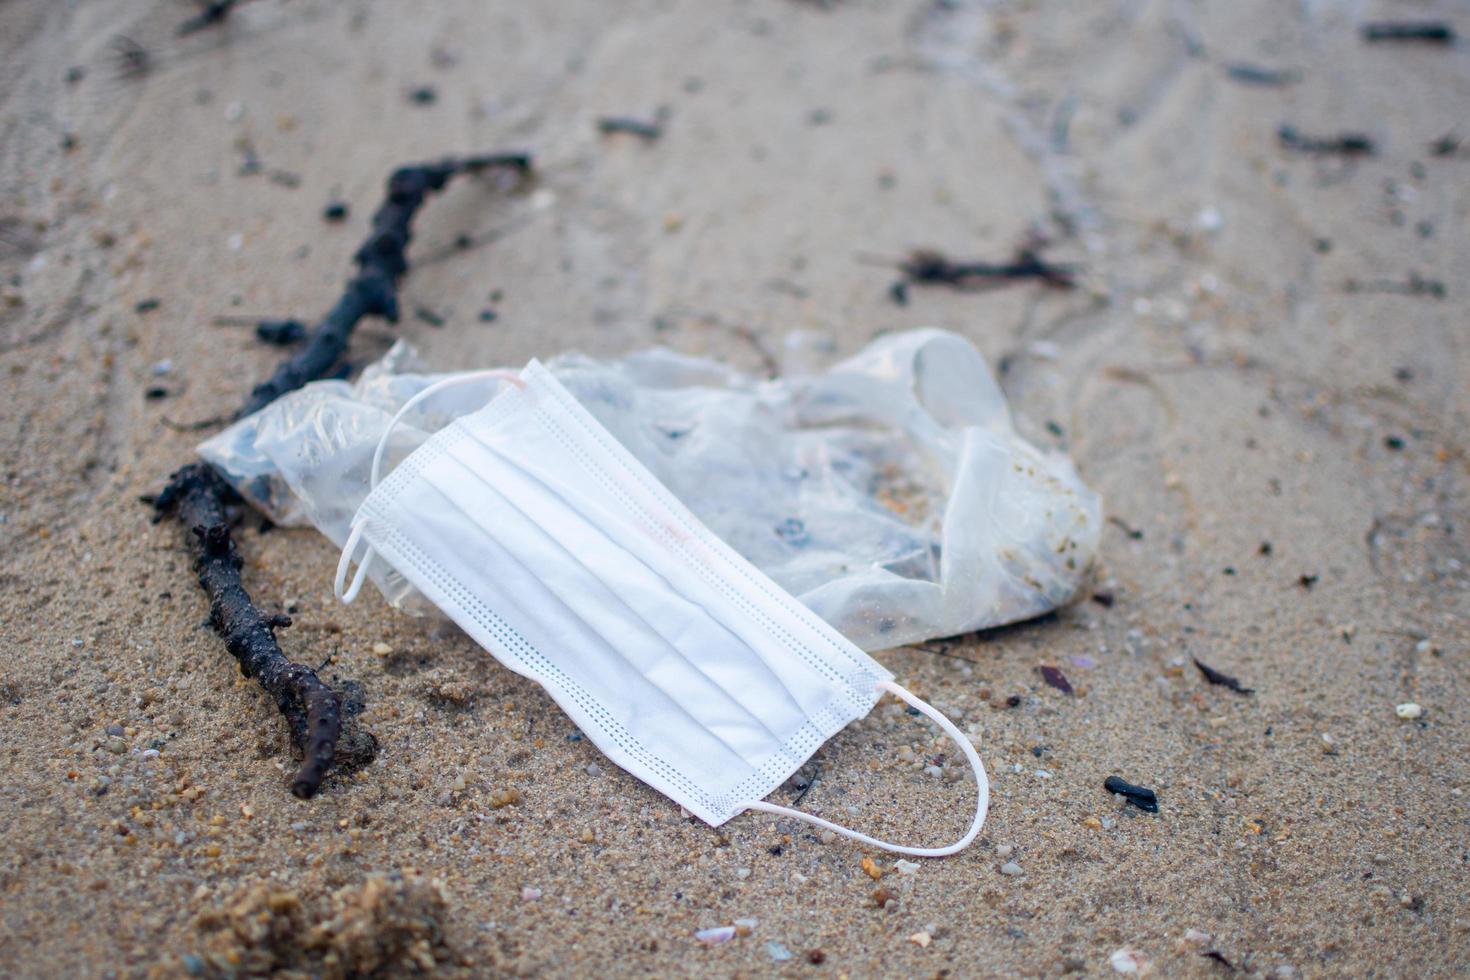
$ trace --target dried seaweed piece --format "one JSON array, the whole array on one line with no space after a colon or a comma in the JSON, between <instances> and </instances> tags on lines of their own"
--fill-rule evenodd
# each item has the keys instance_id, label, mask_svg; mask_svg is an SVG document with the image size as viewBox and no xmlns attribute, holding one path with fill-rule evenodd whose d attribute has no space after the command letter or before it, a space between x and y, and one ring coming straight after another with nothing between
<instances>
[{"instance_id":1,"label":"dried seaweed piece","mask_svg":"<svg viewBox=\"0 0 1470 980\"><path fill-rule=\"evenodd\" d=\"M1033 247L1022 247L1012 261L1004 263L990 263L979 261L957 262L934 250L916 250L898 266L908 283L947 285L964 291L996 286L1013 280L1036 279L1056 288L1072 288L1075 284L1075 268L1069 265L1055 264L1045 261Z\"/></svg>"},{"instance_id":2,"label":"dried seaweed piece","mask_svg":"<svg viewBox=\"0 0 1470 980\"><path fill-rule=\"evenodd\" d=\"M1454 44L1456 36L1452 26L1446 22L1432 21L1422 22L1376 22L1363 25L1360 33L1366 42L1410 41L1443 44Z\"/></svg>"},{"instance_id":3,"label":"dried seaweed piece","mask_svg":"<svg viewBox=\"0 0 1470 980\"><path fill-rule=\"evenodd\" d=\"M1197 658L1192 658L1195 665L1210 684L1226 687L1231 690L1244 695L1249 695L1253 693L1253 688L1243 687L1237 678L1220 672L1208 666Z\"/></svg>"},{"instance_id":4,"label":"dried seaweed piece","mask_svg":"<svg viewBox=\"0 0 1470 980\"><path fill-rule=\"evenodd\" d=\"M442 189L453 175L505 167L525 174L531 163L526 154L500 154L450 159L434 163L402 167L389 177L386 201L373 216L371 233L353 257L358 269L337 302L311 334L302 350L279 365L271 378L257 386L235 417L251 414L288 392L329 373L345 353L351 332L364 316L377 315L395 324L398 320L397 281L408 268L406 250L411 238L411 221L429 193Z\"/></svg>"},{"instance_id":5,"label":"dried seaweed piece","mask_svg":"<svg viewBox=\"0 0 1470 980\"><path fill-rule=\"evenodd\" d=\"M243 561L230 534L226 508L238 499L232 487L207 463L188 464L173 474L166 488L152 501L156 521L173 511L192 533L191 544L200 585L210 600L210 622L246 675L255 678L272 697L287 720L293 743L304 757L290 788L301 799L315 795L329 766L365 763L376 751L372 736L357 732L348 746L339 746L345 713L343 700L308 667L286 659L273 632L290 624L289 617L268 615L254 604L240 579ZM359 272L348 283L345 293L312 334L304 350L288 358L265 384L257 386L236 418L250 413L309 381L329 375L338 365L350 334L362 317L373 313L397 319L397 280L407 269L406 251L412 218L430 191L440 190L453 175L506 165L523 173L529 169L530 159L521 153L455 159L398 169L388 180L387 200L374 215L372 234L354 256Z\"/></svg>"},{"instance_id":6,"label":"dried seaweed piece","mask_svg":"<svg viewBox=\"0 0 1470 980\"><path fill-rule=\"evenodd\" d=\"M1046 684L1068 695L1076 695L1073 687L1059 668L1048 665L1042 665L1038 668Z\"/></svg>"},{"instance_id":7,"label":"dried seaweed piece","mask_svg":"<svg viewBox=\"0 0 1470 980\"><path fill-rule=\"evenodd\" d=\"M1360 133L1342 133L1332 137L1310 137L1302 134L1290 125L1282 125L1278 130L1278 140L1284 148L1301 152L1319 155L1341 155L1348 156L1371 155L1376 152L1376 143L1369 137Z\"/></svg>"},{"instance_id":8,"label":"dried seaweed piece","mask_svg":"<svg viewBox=\"0 0 1470 980\"><path fill-rule=\"evenodd\" d=\"M1159 809L1155 792L1148 788L1134 785L1117 776L1111 776L1105 779L1104 788L1109 792L1123 795L1129 803L1147 812L1157 813Z\"/></svg>"}]
</instances>

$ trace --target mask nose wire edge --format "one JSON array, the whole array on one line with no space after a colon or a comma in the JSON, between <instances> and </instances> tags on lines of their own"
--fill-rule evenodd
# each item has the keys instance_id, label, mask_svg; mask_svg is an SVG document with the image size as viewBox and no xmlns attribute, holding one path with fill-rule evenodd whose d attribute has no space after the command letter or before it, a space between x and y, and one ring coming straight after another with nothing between
<instances>
[{"instance_id":1,"label":"mask nose wire edge","mask_svg":"<svg viewBox=\"0 0 1470 980\"><path fill-rule=\"evenodd\" d=\"M439 391L457 384L488 378L498 378L523 389L526 383L517 372L504 369L492 369L453 375L431 384L414 395L400 407L383 431L375 448L370 471L370 493L380 482L383 458L389 437L407 413L421 402ZM368 546L350 585L343 589L346 573L363 532L364 522L358 516L353 523L351 532L340 556L334 582L334 595L345 603L351 603L356 597L365 581L367 571L376 553Z\"/></svg>"},{"instance_id":2,"label":"mask nose wire edge","mask_svg":"<svg viewBox=\"0 0 1470 980\"><path fill-rule=\"evenodd\" d=\"M944 847L928 848L903 846L883 841L804 812L759 800L741 804L741 808L797 819L834 832L866 844L892 852L916 857L942 857L954 854L968 846L979 833L987 816L989 803L989 782L983 763L968 737L940 712L893 681L884 680L877 683L878 688L893 694L932 720L958 745L970 764L975 775L978 795L975 816L966 834L954 843Z\"/></svg>"}]
</instances>

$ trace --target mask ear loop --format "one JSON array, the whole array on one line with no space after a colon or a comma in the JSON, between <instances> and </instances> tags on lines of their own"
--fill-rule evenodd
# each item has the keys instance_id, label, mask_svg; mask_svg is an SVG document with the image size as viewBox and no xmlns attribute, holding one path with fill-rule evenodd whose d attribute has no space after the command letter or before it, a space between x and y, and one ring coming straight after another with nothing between
<instances>
[{"instance_id":1,"label":"mask ear loop","mask_svg":"<svg viewBox=\"0 0 1470 980\"><path fill-rule=\"evenodd\" d=\"M504 369L490 369L451 376L427 386L404 403L392 418L380 437L373 455L370 473L370 491L380 483L384 453L391 434L408 412L428 397L448 387L470 381L494 378L505 381L522 390L527 385L517 372ZM368 545L350 585L344 589L346 574L363 533L366 521L356 517L340 557L334 581L334 595L345 603L351 603L356 597L365 581L368 568L377 553Z\"/></svg>"},{"instance_id":2,"label":"mask ear loop","mask_svg":"<svg viewBox=\"0 0 1470 980\"><path fill-rule=\"evenodd\" d=\"M943 857L957 853L973 841L981 829L988 813L989 797L989 781L982 762L970 741L950 720L930 705L892 681L880 681L877 686L901 699L936 723L959 747L971 765L975 776L978 794L975 816L966 834L956 842L945 847L927 848L902 846L880 840L801 811L763 801L755 801L742 804L744 808L796 819L818 826L866 844L896 853L920 857Z\"/></svg>"}]
</instances>

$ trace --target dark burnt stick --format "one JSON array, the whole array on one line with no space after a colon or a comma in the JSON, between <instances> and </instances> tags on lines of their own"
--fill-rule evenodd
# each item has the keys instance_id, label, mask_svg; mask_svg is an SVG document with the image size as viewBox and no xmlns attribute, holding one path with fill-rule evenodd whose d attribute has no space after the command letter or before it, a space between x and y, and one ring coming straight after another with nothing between
<instances>
[{"instance_id":1,"label":"dark burnt stick","mask_svg":"<svg viewBox=\"0 0 1470 980\"><path fill-rule=\"evenodd\" d=\"M154 503L158 519L175 510L183 524L192 530L190 545L199 582L210 601L210 624L239 663L242 675L255 679L272 698L288 722L292 741L303 757L290 787L294 795L304 799L314 796L335 756L342 727L342 699L308 667L289 661L276 641L275 630L290 626L290 617L269 615L254 604L241 582L242 559L231 536L226 507L237 498L229 484L208 464L194 463L178 470Z\"/></svg>"},{"instance_id":2,"label":"dark burnt stick","mask_svg":"<svg viewBox=\"0 0 1470 980\"><path fill-rule=\"evenodd\" d=\"M508 168L524 174L530 167L529 157L523 154L501 154L485 156L447 159L441 162L402 167L390 176L387 187L387 199L374 215L372 232L354 256L358 270L328 314L312 332L301 350L281 363L270 378L256 387L235 417L248 416L286 393L329 374L345 353L351 333L364 316L377 315L395 324L398 320L397 280L408 270L406 250L411 239L411 221L429 193L440 190L454 175L494 168Z\"/></svg>"},{"instance_id":3,"label":"dark burnt stick","mask_svg":"<svg viewBox=\"0 0 1470 980\"><path fill-rule=\"evenodd\" d=\"M377 743L361 732L342 748L344 706L341 696L325 684L312 669L287 659L273 632L290 624L289 617L268 615L254 603L240 580L243 561L230 534L227 509L239 498L226 480L209 464L195 462L172 474L168 485L152 502L157 520L174 511L189 531L199 582L210 601L210 623L239 662L243 674L254 678L270 694L287 720L292 741L303 758L290 788L298 798L311 798L319 789L323 778L332 764L364 764L372 758ZM354 257L359 268L342 297L310 337L303 351L287 359L267 383L256 387L237 418L254 411L311 380L330 375L337 366L352 331L362 317L374 313L397 320L397 280L406 272L411 220L429 192L440 190L453 175L500 166L529 171L530 159L521 153L464 158L400 168L389 178L387 200L374 216L372 233Z\"/></svg>"},{"instance_id":4,"label":"dark burnt stick","mask_svg":"<svg viewBox=\"0 0 1470 980\"><path fill-rule=\"evenodd\" d=\"M1074 287L1076 270L1072 266L1047 262L1032 248L1022 248L1012 262L992 263L977 261L957 262L936 251L920 250L914 252L898 266L908 282L915 284L941 284L965 290L997 285L1009 280L1036 279L1056 288Z\"/></svg>"}]
</instances>

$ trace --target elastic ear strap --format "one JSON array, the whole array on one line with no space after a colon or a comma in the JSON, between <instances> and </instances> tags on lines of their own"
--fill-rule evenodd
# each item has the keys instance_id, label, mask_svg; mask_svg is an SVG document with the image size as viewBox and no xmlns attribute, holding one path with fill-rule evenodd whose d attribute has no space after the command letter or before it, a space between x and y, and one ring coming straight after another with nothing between
<instances>
[{"instance_id":1,"label":"elastic ear strap","mask_svg":"<svg viewBox=\"0 0 1470 980\"><path fill-rule=\"evenodd\" d=\"M410 398L394 415L381 435L373 456L370 475L370 488L375 489L380 481L383 456L391 434L407 413L425 399L444 388L469 381L494 377L524 388L525 383L514 371L495 369L455 375L431 384ZM357 596L366 579L366 573L376 553L368 546L350 585L344 590L347 571L363 532L364 524L356 523L352 530L340 556L334 582L334 595L345 603L351 603Z\"/></svg>"},{"instance_id":2,"label":"elastic ear strap","mask_svg":"<svg viewBox=\"0 0 1470 980\"><path fill-rule=\"evenodd\" d=\"M745 808L801 820L869 845L893 852L918 857L942 857L954 854L965 848L975 839L982 827L988 812L989 788L988 778L982 762L970 741L951 721L927 703L892 681L882 681L876 686L893 694L935 722L959 747L971 765L975 775L978 794L975 816L966 834L954 844L936 848L907 847L882 841L807 813L762 801L756 801L743 804Z\"/></svg>"},{"instance_id":3,"label":"elastic ear strap","mask_svg":"<svg viewBox=\"0 0 1470 980\"><path fill-rule=\"evenodd\" d=\"M365 554L349 587L344 591L343 587L352 557L361 538L365 524L355 524L341 553L334 581L334 593L337 598L345 603L351 603L356 597L365 581L367 570L375 553L369 545Z\"/></svg>"},{"instance_id":4,"label":"elastic ear strap","mask_svg":"<svg viewBox=\"0 0 1470 980\"><path fill-rule=\"evenodd\" d=\"M524 388L525 383L516 372L504 369L492 369L453 375L430 385L413 396L398 410L384 430L375 449L371 469L370 487L375 488L380 481L382 460L390 435L407 413L425 399L443 389L458 384L486 378L498 378L509 382L520 388Z\"/></svg>"}]
</instances>

